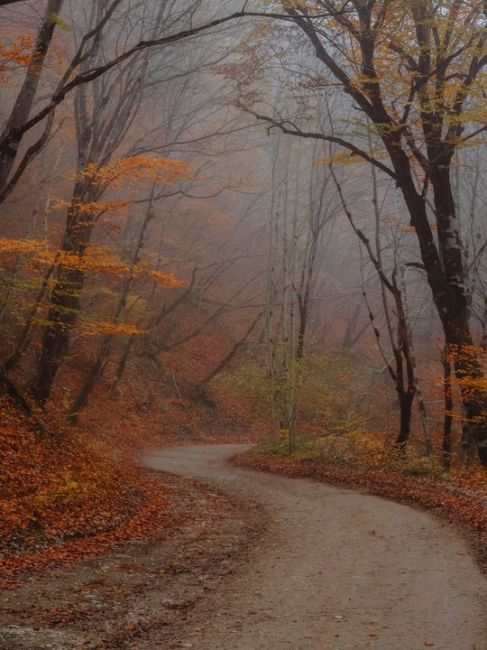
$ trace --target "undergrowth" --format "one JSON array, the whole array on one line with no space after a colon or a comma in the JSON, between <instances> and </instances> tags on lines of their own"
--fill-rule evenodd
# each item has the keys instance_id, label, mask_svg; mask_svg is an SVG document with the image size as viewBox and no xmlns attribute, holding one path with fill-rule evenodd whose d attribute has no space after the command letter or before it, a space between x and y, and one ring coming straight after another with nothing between
<instances>
[{"instance_id":1,"label":"undergrowth","mask_svg":"<svg viewBox=\"0 0 487 650\"><path fill-rule=\"evenodd\" d=\"M313 437L299 436L296 441L296 450L290 455L287 439L281 438L272 440L268 438L261 440L254 453L258 457L273 457L292 458L301 462L316 462L345 469L379 473L388 473L400 476L430 479L442 483L487 494L487 472L479 464L468 467L458 463L447 471L438 456L425 454L413 446L402 450L385 443L383 436L359 433L341 436L327 435Z\"/></svg>"}]
</instances>

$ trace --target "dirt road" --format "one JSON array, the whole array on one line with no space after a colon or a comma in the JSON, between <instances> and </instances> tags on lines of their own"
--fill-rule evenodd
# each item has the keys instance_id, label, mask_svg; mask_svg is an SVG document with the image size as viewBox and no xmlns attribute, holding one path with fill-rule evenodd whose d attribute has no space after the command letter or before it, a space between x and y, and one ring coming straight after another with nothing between
<instances>
[{"instance_id":1,"label":"dirt road","mask_svg":"<svg viewBox=\"0 0 487 650\"><path fill-rule=\"evenodd\" d=\"M148 454L142 460L148 467L210 482L232 495L261 504L270 517L271 523L263 544L237 572L223 583L219 592L199 600L181 638L171 647L204 650L391 650L419 650L430 647L440 650L487 650L487 581L480 573L465 543L453 529L429 515L392 502L307 480L283 478L239 469L225 462L244 447L233 445L177 448Z\"/></svg>"}]
</instances>

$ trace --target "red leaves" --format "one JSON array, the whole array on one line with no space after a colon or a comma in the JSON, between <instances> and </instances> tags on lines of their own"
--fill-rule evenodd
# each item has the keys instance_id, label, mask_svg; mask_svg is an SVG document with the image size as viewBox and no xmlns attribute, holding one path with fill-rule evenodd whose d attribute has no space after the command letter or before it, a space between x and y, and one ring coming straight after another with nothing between
<instances>
[{"instance_id":1,"label":"red leaves","mask_svg":"<svg viewBox=\"0 0 487 650\"><path fill-rule=\"evenodd\" d=\"M22 572L40 569L50 563L71 563L91 555L98 555L111 549L114 544L129 541L134 541L149 538L166 526L168 522L165 513L167 509L167 496L166 491L160 484L155 481L148 480L143 472L132 468L127 471L124 480L142 494L143 504L139 511L112 530L89 536L89 531L85 531L87 536L73 539L32 552L14 552L0 559L0 586L6 587L12 584L12 579ZM107 519L105 523L113 526L113 520ZM116 498L116 492L112 497Z\"/></svg>"},{"instance_id":2,"label":"red leaves","mask_svg":"<svg viewBox=\"0 0 487 650\"><path fill-rule=\"evenodd\" d=\"M100 441L101 436L95 428L81 435L73 431L67 431L62 436L41 438L31 431L26 421L3 399L3 418L0 428L0 454L2 458L0 473L0 584L4 585L22 571L37 569L51 562L70 562L87 555L97 554L110 548L114 543L145 538L166 525L167 502L165 489L127 461L123 467L113 459L113 440Z\"/></svg>"}]
</instances>

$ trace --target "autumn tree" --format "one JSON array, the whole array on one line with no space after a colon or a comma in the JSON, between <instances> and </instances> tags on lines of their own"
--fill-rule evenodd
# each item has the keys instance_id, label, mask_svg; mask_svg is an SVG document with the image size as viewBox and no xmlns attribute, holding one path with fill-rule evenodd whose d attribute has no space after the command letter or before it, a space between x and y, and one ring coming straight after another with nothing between
<instances>
[{"instance_id":1,"label":"autumn tree","mask_svg":"<svg viewBox=\"0 0 487 650\"><path fill-rule=\"evenodd\" d=\"M22 137L20 131L30 116L37 94L42 73L64 0L48 0L39 30L32 46L32 50L26 58L26 70L24 80L15 100L0 136L0 142L4 143L0 155L0 197L4 198L16 183L29 159L35 155L44 146L51 131L53 122L52 117L49 118L43 134L29 149L17 171L13 173L14 164L17 158Z\"/></svg>"},{"instance_id":2,"label":"autumn tree","mask_svg":"<svg viewBox=\"0 0 487 650\"><path fill-rule=\"evenodd\" d=\"M52 136L57 110L74 91L103 76L108 72L129 61L144 50L170 45L248 16L266 15L261 12L247 12L245 8L226 15L217 14L212 20L203 20L209 17L204 0L194 0L189 7L172 7L181 17L182 23L170 21L166 26L169 33L146 35L138 41L130 37L107 57L94 63L93 55L99 48L101 42L107 39L107 30L130 11L134 10L127 0L113 0L107 3L99 3L92 15L97 17L86 31L76 39L74 53L65 63L61 75L53 87L49 83L45 95L39 93L40 83L56 26L60 25L69 32L71 27L59 14L65 0L49 0L30 54L23 64L26 69L24 81L14 101L14 106L0 136L0 204L11 194L30 165ZM193 25L194 15L201 15L203 21L198 25ZM21 146L31 133L35 134L24 150ZM7 6L21 0L11 0L0 5ZM35 130L40 126L40 136ZM86 66L90 59L93 65Z\"/></svg>"},{"instance_id":3,"label":"autumn tree","mask_svg":"<svg viewBox=\"0 0 487 650\"><path fill-rule=\"evenodd\" d=\"M473 337L464 248L453 190L452 164L456 151L469 144L485 129L485 104L483 98L484 70L487 63L485 49L487 34L484 2L453 2L361 0L345 3L328 0L297 2L291 0L279 4L306 40L301 42L322 66L322 72L315 76L316 89L337 84L354 107L365 132L372 129L375 144L371 150L346 134L314 131L303 121L275 117L247 104L246 108L258 118L292 135L334 142L350 153L366 161L397 184L409 214L411 225L415 231L423 265L447 344L455 348L455 373L462 387L462 400L465 413L464 446L467 455L476 450L483 464L487 464L486 392L482 385L482 361Z\"/></svg>"},{"instance_id":4,"label":"autumn tree","mask_svg":"<svg viewBox=\"0 0 487 650\"><path fill-rule=\"evenodd\" d=\"M102 202L101 197L111 187L139 180L169 183L184 176L184 167L177 161L171 162L167 157L143 156L133 151L133 146L126 147L126 155L113 164L109 162L125 141L136 117L140 115L141 104L148 93L166 83L173 74L170 69L171 60L166 58L167 74L154 75L155 50L143 49L127 62L104 74L103 81L95 79L92 83L80 86L75 92L75 116L77 151L76 178L68 211L66 229L62 244L62 250L84 257L98 218L107 211L122 208L124 203ZM57 283L51 294L51 306L44 334L38 373L32 390L41 403L48 398L60 364L68 350L70 334L80 308L80 298L84 282L84 273L80 269L58 267L57 272ZM172 15L165 6L154 12L149 11L141 16L140 39L146 32L149 38L177 21L179 14ZM124 31L113 39L98 40L81 66L81 71L92 69L118 49L120 40L124 38ZM94 30L103 18L103 5L96 1L88 31ZM143 146L144 151L157 151L158 147L153 143L151 147ZM127 13L125 17L127 30L131 30Z\"/></svg>"}]
</instances>

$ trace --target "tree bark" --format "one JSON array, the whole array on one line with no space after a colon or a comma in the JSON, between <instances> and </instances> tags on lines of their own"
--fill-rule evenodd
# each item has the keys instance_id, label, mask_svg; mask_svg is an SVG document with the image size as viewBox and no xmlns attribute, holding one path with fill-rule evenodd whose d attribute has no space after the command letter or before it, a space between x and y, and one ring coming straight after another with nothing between
<instances>
[{"instance_id":1,"label":"tree bark","mask_svg":"<svg viewBox=\"0 0 487 650\"><path fill-rule=\"evenodd\" d=\"M309 39L315 55L332 75L360 112L364 114L376 128L376 133L386 150L393 169L353 143L333 134L305 132L290 121L278 120L250 111L254 116L278 127L285 133L337 143L356 154L394 179L404 199L417 239L424 267L448 346L456 348L455 373L462 386L461 394L465 417L464 446L475 446L482 465L487 466L487 390L480 388L465 387L466 379L477 383L482 376L480 352L475 348L469 318L468 292L466 287L467 271L464 263L451 180L451 162L456 149L461 145L465 124L463 117L473 84L487 64L487 58L479 53L484 51L487 34L483 26L474 24L469 42L465 47L464 66L460 73L453 66L459 62L459 52L452 56L453 47L450 33L439 37L438 17L431 3L421 2L411 3L409 17L415 25L414 44L418 54L407 56L398 67L397 74L408 74L412 91L410 105L404 104L402 116L389 108L384 98L389 92L389 100L395 95L376 71L380 20L375 17L376 2L354 2L348 4L355 20L347 18L342 3L326 3L335 26L345 30L356 47L362 78L356 83L356 70L347 70L346 57L333 55L321 29L307 12L297 3L286 3L289 16ZM447 98L447 78L461 76L462 82L451 103ZM438 236L433 235L427 208L429 187L433 188L433 204ZM414 166L420 166L426 175L423 187L419 189ZM448 21L454 21L454 13L448 13ZM401 53L392 42L390 50Z\"/></svg>"},{"instance_id":2,"label":"tree bark","mask_svg":"<svg viewBox=\"0 0 487 650\"><path fill-rule=\"evenodd\" d=\"M411 432L412 408L414 400L415 394L414 390L410 390L399 394L400 416L400 429L396 441L396 445L401 449L405 448L409 440Z\"/></svg>"},{"instance_id":3,"label":"tree bark","mask_svg":"<svg viewBox=\"0 0 487 650\"><path fill-rule=\"evenodd\" d=\"M56 25L56 19L61 9L64 0L49 0L43 18L41 27L38 33L34 44L30 62L27 68L26 76L0 138L1 142L9 133L8 146L0 150L0 195L7 186L17 155L23 135L18 131L28 119L34 103L42 71L53 36ZM5 2L1 4L9 4Z\"/></svg>"},{"instance_id":4,"label":"tree bark","mask_svg":"<svg viewBox=\"0 0 487 650\"><path fill-rule=\"evenodd\" d=\"M451 380L452 376L452 371L450 357L450 353L447 346L445 346L442 360L444 375L443 389L444 397L444 412L443 435L442 445L443 465L447 471L451 465L452 439L453 415L453 403L452 384Z\"/></svg>"},{"instance_id":5,"label":"tree bark","mask_svg":"<svg viewBox=\"0 0 487 650\"><path fill-rule=\"evenodd\" d=\"M72 268L60 263L57 269L56 282L51 295L48 323L44 330L42 341L42 349L38 367L37 377L32 387L33 394L39 403L43 403L48 399L61 362L68 352L71 331L77 319L80 309L81 294L85 280L85 272L78 268ZM73 255L80 260L84 257L94 224L94 215L90 213L81 213L78 204L92 200L94 191L92 187L86 187L84 182L80 181L76 183L71 206L68 212L66 229L62 244L61 251Z\"/></svg>"}]
</instances>

